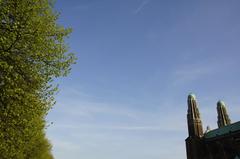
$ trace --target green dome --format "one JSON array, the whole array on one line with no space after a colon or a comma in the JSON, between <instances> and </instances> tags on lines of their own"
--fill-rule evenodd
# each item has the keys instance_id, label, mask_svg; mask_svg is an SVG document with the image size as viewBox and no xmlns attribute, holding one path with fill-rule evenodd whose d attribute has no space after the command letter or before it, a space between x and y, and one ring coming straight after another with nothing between
<instances>
[{"instance_id":1,"label":"green dome","mask_svg":"<svg viewBox=\"0 0 240 159\"><path fill-rule=\"evenodd\" d=\"M196 97L195 94L191 93L188 95L188 99L194 99L195 101Z\"/></svg>"},{"instance_id":2,"label":"green dome","mask_svg":"<svg viewBox=\"0 0 240 159\"><path fill-rule=\"evenodd\" d=\"M223 101L219 100L217 103L217 106L225 106L225 103Z\"/></svg>"}]
</instances>

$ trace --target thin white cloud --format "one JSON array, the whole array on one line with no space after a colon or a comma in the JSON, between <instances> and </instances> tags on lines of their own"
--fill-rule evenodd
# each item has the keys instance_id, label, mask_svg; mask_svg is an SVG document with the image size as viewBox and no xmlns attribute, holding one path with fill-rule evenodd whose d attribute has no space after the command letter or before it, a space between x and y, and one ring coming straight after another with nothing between
<instances>
[{"instance_id":1,"label":"thin white cloud","mask_svg":"<svg viewBox=\"0 0 240 159\"><path fill-rule=\"evenodd\" d=\"M183 122L184 118L185 110L179 110L179 108L172 110L171 106L175 105L179 105L179 101L178 103L162 101L157 109L147 112L141 109L130 104L124 104L103 102L99 102L91 101L91 96L78 90L70 89L72 90L65 90L64 97L63 101L59 103L56 107L57 109L49 114L53 113L58 116L63 116L66 118L51 118L58 122L62 124L54 123L53 127L61 129L67 128L80 130L86 128L95 129L118 130L124 130L129 131L133 130L144 131L181 131L185 131L186 124ZM75 100L69 99L73 93L75 98ZM166 116L163 112L167 113L168 111L172 115ZM169 97L168 101L173 101L173 99ZM77 98L83 95L86 98ZM105 120L110 117L113 120ZM84 120L84 123L80 122Z\"/></svg>"},{"instance_id":2,"label":"thin white cloud","mask_svg":"<svg viewBox=\"0 0 240 159\"><path fill-rule=\"evenodd\" d=\"M168 159L169 154L168 150L159 152L156 150L152 150L156 147L161 148L161 146L166 146L166 144L179 144L181 145L175 146L177 150L184 149L184 134L187 133L185 118L186 110L180 110L183 104L171 102L162 102L157 109L145 111L139 107L133 106L137 103L126 104L120 103L112 103L107 101L101 102L95 99L95 97L74 88L65 90L64 95L59 100L55 110L51 113L55 113L55 117L53 119L57 121L49 127L48 131L49 137L52 141L56 158L64 158L64 154L71 153L71 158L73 159L78 158L79 155L84 156L90 159L94 158L88 150L94 150L108 151L115 154L115 148L123 151L127 151L130 147L139 145L140 142L146 146L145 150L141 155L141 159L145 158L150 155L154 154L158 156L167 156L164 158ZM165 140L165 138L160 135L155 135L163 144L156 142L151 138L151 134L162 134L166 135L170 133L179 134L183 137L171 137L171 142ZM142 151L142 146L135 148L136 151ZM171 105L178 105L178 108L172 109ZM145 136L146 132L150 134L149 139ZM100 151L95 153L100 156L105 156L100 154ZM126 152L126 154L137 154L131 152ZM175 101L170 98L168 101ZM112 158L112 156L106 157L107 158ZM182 154L180 150L178 154ZM130 146L125 146L130 144ZM151 107L150 102L149 105Z\"/></svg>"},{"instance_id":3,"label":"thin white cloud","mask_svg":"<svg viewBox=\"0 0 240 159\"><path fill-rule=\"evenodd\" d=\"M187 82L190 82L195 81L201 79L206 79L206 77L211 76L213 77L225 71L234 67L235 63L235 62L231 60L229 61L226 59L222 60L224 61L224 63L220 62L218 61L222 61L220 59L218 60L198 61L197 60L194 64L192 60L190 63L183 66L179 66L173 73L173 85L183 84Z\"/></svg>"},{"instance_id":4,"label":"thin white cloud","mask_svg":"<svg viewBox=\"0 0 240 159\"><path fill-rule=\"evenodd\" d=\"M124 108L121 106L117 107L110 104L112 107L94 103L91 104L83 106L85 107L79 106L70 109L65 107L67 109L62 109L60 116L65 116L64 119L58 119L58 123L54 123L51 127L51 129L59 130L59 131L68 129L73 131L77 131L81 132L82 130L101 131L101 130L110 131L120 130L123 131L148 131L171 132L186 132L186 127L185 118L184 113L185 115L186 110L178 110L180 109L172 110L170 109L165 111L166 114L168 112L172 114L167 116L163 114L163 107L158 110L147 112L141 111L136 108L135 109L131 108ZM113 118L109 121L104 120L107 118ZM65 119L69 119L73 119L74 117L74 121ZM85 122L78 122L83 120Z\"/></svg>"},{"instance_id":5,"label":"thin white cloud","mask_svg":"<svg viewBox=\"0 0 240 159\"><path fill-rule=\"evenodd\" d=\"M117 159L126 158L130 156L136 158L143 159L148 157L153 156L153 158L159 158L170 159L171 154L173 150L177 156L178 155L181 154L181 156L185 156L185 152L184 141L176 139L176 136L170 137L165 136L161 137L160 136L156 139L149 137L145 137L135 136L123 136L121 137L119 133L115 134L105 134L103 137L96 132L95 134L91 134L84 136L79 137L81 138L75 138L74 140L68 139L68 141L65 141L59 138L54 138L54 143L58 144L53 148L54 152L56 158L62 159L67 157L73 159L78 159L79 157L92 159L93 158L97 158L97 156L102 156L107 159L115 158ZM166 147L170 147L171 145L175 145L171 150L165 149ZM163 151L159 151L160 148ZM184 157L178 157L182 159Z\"/></svg>"},{"instance_id":6,"label":"thin white cloud","mask_svg":"<svg viewBox=\"0 0 240 159\"><path fill-rule=\"evenodd\" d=\"M134 10L134 14L137 14L142 11L142 10L146 5L150 3L151 0L146 0L142 1L142 3L137 7L138 8Z\"/></svg>"},{"instance_id":7,"label":"thin white cloud","mask_svg":"<svg viewBox=\"0 0 240 159\"><path fill-rule=\"evenodd\" d=\"M83 101L79 101L77 100L73 102L66 104L62 103L61 105L63 105L61 111L60 109L57 111L65 115L71 116L75 116L81 118L81 117L85 117L94 118L94 116L99 115L109 115L117 117L123 117L127 118L136 119L137 117L137 112L134 110L128 109L121 105L112 103L102 103ZM70 108L65 105L71 105L71 108Z\"/></svg>"},{"instance_id":8,"label":"thin white cloud","mask_svg":"<svg viewBox=\"0 0 240 159\"><path fill-rule=\"evenodd\" d=\"M216 71L215 68L208 66L199 66L201 67L195 66L193 66L191 67L177 70L175 73L175 77L177 81L182 82L192 81L200 78L205 76L206 75L210 74Z\"/></svg>"},{"instance_id":9,"label":"thin white cloud","mask_svg":"<svg viewBox=\"0 0 240 159\"><path fill-rule=\"evenodd\" d=\"M80 125L74 124L64 124L54 125L51 129L59 130L62 129L67 129L75 131L80 131L85 129L92 130L100 129L103 130L114 130L131 131L153 131L170 132L183 132L186 130L184 124L182 124L175 122L176 125L172 126L166 126L171 123L167 123L162 125L152 125L134 126L128 126L114 125L116 126L108 125L102 125L90 124L86 125L78 124ZM180 126L175 126L178 125Z\"/></svg>"}]
</instances>

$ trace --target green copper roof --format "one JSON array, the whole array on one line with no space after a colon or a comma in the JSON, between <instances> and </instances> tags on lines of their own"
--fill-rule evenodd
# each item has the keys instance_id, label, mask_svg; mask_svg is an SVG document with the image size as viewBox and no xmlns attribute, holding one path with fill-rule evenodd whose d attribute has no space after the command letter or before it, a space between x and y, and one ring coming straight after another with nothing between
<instances>
[{"instance_id":1,"label":"green copper roof","mask_svg":"<svg viewBox=\"0 0 240 159\"><path fill-rule=\"evenodd\" d=\"M219 136L228 134L232 132L239 131L240 129L240 121L226 126L225 126L221 128L220 128L210 131L203 136L207 139L217 137Z\"/></svg>"},{"instance_id":2,"label":"green copper roof","mask_svg":"<svg viewBox=\"0 0 240 159\"><path fill-rule=\"evenodd\" d=\"M196 98L195 94L191 93L188 95L188 98L191 98L196 99Z\"/></svg>"},{"instance_id":3,"label":"green copper roof","mask_svg":"<svg viewBox=\"0 0 240 159\"><path fill-rule=\"evenodd\" d=\"M220 105L225 106L225 103L223 101L219 100L217 103L217 105Z\"/></svg>"}]
</instances>

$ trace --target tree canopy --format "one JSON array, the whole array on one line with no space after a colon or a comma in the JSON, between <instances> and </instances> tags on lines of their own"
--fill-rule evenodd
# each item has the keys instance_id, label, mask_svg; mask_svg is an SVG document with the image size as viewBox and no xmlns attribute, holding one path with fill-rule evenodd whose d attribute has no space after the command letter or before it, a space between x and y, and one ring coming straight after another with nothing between
<instances>
[{"instance_id":1,"label":"tree canopy","mask_svg":"<svg viewBox=\"0 0 240 159\"><path fill-rule=\"evenodd\" d=\"M54 105L54 93L58 88L51 83L54 79L61 76L65 76L69 73L71 64L76 60L72 53L68 53L68 47L65 42L65 39L72 30L57 24L59 13L54 10L53 5L53 1L49 0L0 0L0 159L21 159L30 158L43 159L53 158L50 151L51 147L48 141L45 137L44 129L46 124L45 117L48 111ZM39 144L41 148L38 151Z\"/></svg>"}]
</instances>

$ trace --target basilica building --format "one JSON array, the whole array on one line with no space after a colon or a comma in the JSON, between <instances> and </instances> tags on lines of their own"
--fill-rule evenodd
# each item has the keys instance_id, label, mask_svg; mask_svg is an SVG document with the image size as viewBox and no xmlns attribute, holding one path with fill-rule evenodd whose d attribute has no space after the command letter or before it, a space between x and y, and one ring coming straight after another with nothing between
<instances>
[{"instance_id":1,"label":"basilica building","mask_svg":"<svg viewBox=\"0 0 240 159\"><path fill-rule=\"evenodd\" d=\"M218 128L211 131L209 128L204 132L196 98L195 94L189 94L187 101L188 105L187 119L188 129L188 136L186 140L185 139L186 145L187 159L240 159L240 122L231 123L231 121L227 112L224 102L220 101L217 102L217 110L218 118L217 116L218 122L217 120Z\"/></svg>"}]
</instances>

